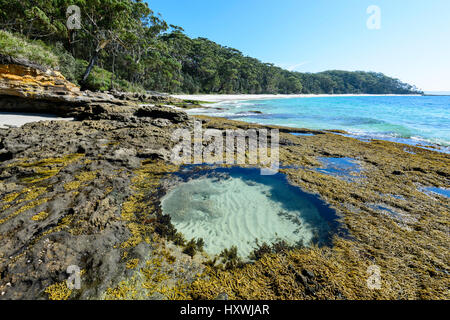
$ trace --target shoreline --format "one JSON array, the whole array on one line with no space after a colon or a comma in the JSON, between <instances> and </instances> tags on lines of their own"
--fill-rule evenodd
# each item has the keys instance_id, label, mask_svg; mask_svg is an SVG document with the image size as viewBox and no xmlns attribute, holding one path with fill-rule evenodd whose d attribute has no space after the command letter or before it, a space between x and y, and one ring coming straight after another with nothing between
<instances>
[{"instance_id":1,"label":"shoreline","mask_svg":"<svg viewBox=\"0 0 450 320\"><path fill-rule=\"evenodd\" d=\"M27 66L7 68L7 76L1 82L2 97L0 106L12 123L20 117L36 120L36 113L52 112L63 117L74 117L74 121L36 121L22 127L0 128L0 300L145 300L218 300L225 296L227 300L356 300L404 300L449 299L450 293L447 288L450 265L446 258L449 220L448 180L450 176L450 155L382 140L362 141L334 132L260 124L222 118L187 114L191 107L208 109L207 101L185 101L160 94L116 92L80 92L78 88L56 76L48 74L43 78L39 72ZM248 246L255 239L249 262L238 257L237 245L211 255L205 250L208 240L217 241L217 232L210 227L198 240L185 234L172 223L170 213L163 204L164 196L187 181L198 181L209 175L219 183L228 177L215 174L214 169L232 166L240 170L267 168L268 152L273 163L278 163L282 181L276 180L271 188L259 188L250 174L243 176L241 184L223 202L235 212L242 212L239 220L230 220L222 233L237 241L240 246ZM205 188L184 190L176 201L176 214L189 216L188 207L200 213L191 228L202 228L205 217L217 218L212 191L217 195L225 192L214 184ZM223 148L212 150L218 156L225 145L237 159L229 165L202 152L202 171L185 170L197 153L198 136L184 140L182 151L173 134L195 131L195 121L201 122L202 132L219 132L214 141ZM242 150L239 143L228 144L228 131L238 140L241 131L278 129L276 149L263 150L267 147L259 143L260 159L253 165L251 143ZM278 99L300 97L325 97L329 95L198 95L191 98L225 101L229 99ZM276 219L283 218L283 225L296 226L289 233L272 229L275 224L264 218L247 220L250 214L261 216L260 204ZM318 241L325 224L315 218L324 207L324 214L336 228L321 246ZM374 266L381 270L383 284L379 290L369 290L367 279ZM300 237L303 226L311 231L317 245L311 246ZM80 285L77 289L68 285L69 267L74 267ZM264 244L251 230L266 228L271 238ZM285 235L295 233L296 245L292 246L277 241ZM189 156L178 163L173 156L178 150ZM279 187L287 185L299 192L293 194ZM258 192L242 192L243 187L257 188ZM201 145L212 145L202 133ZM292 207L292 199L300 201L300 207ZM271 135L270 148L275 147ZM297 216L288 213L294 208Z\"/></svg>"},{"instance_id":2,"label":"shoreline","mask_svg":"<svg viewBox=\"0 0 450 320\"><path fill-rule=\"evenodd\" d=\"M363 94L359 95L355 94L333 95L321 94L323 95L183 95L171 96L184 100L191 101L197 107L187 108L186 112L191 115L202 115L222 118L227 119L235 119L236 115L231 112L232 108L228 109L226 107L227 103L231 104L249 101L253 101L269 99L311 98L317 97L321 98L326 97L398 97L406 96L420 97L423 95L375 95ZM420 135L414 135L409 137L392 134L388 132L374 132L352 131L352 128L338 128L330 127L317 129L313 127L294 125L282 124L274 122L269 123L259 122L254 119L240 120L253 124L264 125L277 125L286 126L292 128L302 128L312 130L322 130L330 132L336 131L345 131L347 136L363 141L366 140L378 140L387 141L414 146L443 153L450 154L450 145L445 142L441 142L432 141ZM255 110L261 111L255 106ZM198 104L192 100L199 101ZM257 111L248 111L251 113Z\"/></svg>"},{"instance_id":3,"label":"shoreline","mask_svg":"<svg viewBox=\"0 0 450 320\"><path fill-rule=\"evenodd\" d=\"M263 100L278 99L301 98L309 98L340 97L360 97L383 96L423 96L421 95L409 95L387 94L378 95L376 94L201 94L193 95L185 94L187 95L180 94L182 95L170 95L170 96L178 99L199 101L213 103L228 101L253 100Z\"/></svg>"},{"instance_id":4,"label":"shoreline","mask_svg":"<svg viewBox=\"0 0 450 320\"><path fill-rule=\"evenodd\" d=\"M450 154L450 146L444 144L434 143L419 137L415 137L405 138L407 137L385 136L373 135L368 132L364 133L356 133L349 130L345 130L329 128L330 129L319 129L321 130L337 134L336 131L343 131L339 134L362 141L379 140L409 145L422 148L427 150L440 152L441 153ZM37 123L41 121L73 121L76 119L72 117L63 117L52 114L42 113L0 112L0 129L5 129L17 127L21 127L26 124L31 123ZM297 129L301 130L305 129L312 130L318 130L313 128L293 126L286 126L294 130ZM186 110L187 113L193 115L201 115L212 116L206 113L191 113L190 110ZM213 115L213 117L218 118L229 119L227 116ZM254 124L264 126L264 123L252 122L247 122L250 124ZM207 105L202 105L202 109L209 109ZM173 109L180 110L179 108L175 107ZM276 126L278 124L271 124Z\"/></svg>"}]
</instances>

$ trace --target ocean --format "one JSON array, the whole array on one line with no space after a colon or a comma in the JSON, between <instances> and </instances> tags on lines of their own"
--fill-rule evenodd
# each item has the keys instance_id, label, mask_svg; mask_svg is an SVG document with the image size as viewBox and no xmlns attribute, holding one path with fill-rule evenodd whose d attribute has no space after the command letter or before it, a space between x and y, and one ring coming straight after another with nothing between
<instances>
[{"instance_id":1,"label":"ocean","mask_svg":"<svg viewBox=\"0 0 450 320\"><path fill-rule=\"evenodd\" d=\"M224 117L232 119L262 124L270 124L301 128L324 130L344 130L354 137L362 139L381 139L415 145L426 145L438 146L442 152L450 153L450 96L341 96L337 97L310 97L263 100L226 101L210 105L204 109L193 109L190 113Z\"/></svg>"}]
</instances>

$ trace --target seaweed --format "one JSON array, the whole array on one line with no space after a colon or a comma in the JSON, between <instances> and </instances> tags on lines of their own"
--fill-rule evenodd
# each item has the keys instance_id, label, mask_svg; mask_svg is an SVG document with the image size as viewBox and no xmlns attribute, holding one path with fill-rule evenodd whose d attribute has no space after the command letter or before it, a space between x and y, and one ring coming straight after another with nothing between
<instances>
[{"instance_id":1,"label":"seaweed","mask_svg":"<svg viewBox=\"0 0 450 320\"><path fill-rule=\"evenodd\" d=\"M265 255L268 254L281 254L293 249L305 247L301 241L295 245L291 245L287 243L287 242L283 240L280 240L268 245L266 242L259 244L257 240L256 243L256 247L252 253L250 254L249 258L254 261L259 260Z\"/></svg>"},{"instance_id":2,"label":"seaweed","mask_svg":"<svg viewBox=\"0 0 450 320\"><path fill-rule=\"evenodd\" d=\"M184 253L192 257L198 252L204 251L203 250L204 242L205 241L201 238L197 239L192 239L186 244L185 244L183 252Z\"/></svg>"},{"instance_id":3,"label":"seaweed","mask_svg":"<svg viewBox=\"0 0 450 320\"><path fill-rule=\"evenodd\" d=\"M232 246L232 247L228 249L224 249L219 255L219 257L223 258L222 262L224 270L229 270L238 268L242 268L246 265L245 264L242 260L238 254L238 250L236 246Z\"/></svg>"}]
</instances>

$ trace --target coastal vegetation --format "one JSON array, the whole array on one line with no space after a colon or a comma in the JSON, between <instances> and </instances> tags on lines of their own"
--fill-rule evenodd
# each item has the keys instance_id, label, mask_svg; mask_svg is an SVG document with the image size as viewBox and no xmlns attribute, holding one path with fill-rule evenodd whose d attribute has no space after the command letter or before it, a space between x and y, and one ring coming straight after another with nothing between
<instances>
[{"instance_id":1,"label":"coastal vegetation","mask_svg":"<svg viewBox=\"0 0 450 320\"><path fill-rule=\"evenodd\" d=\"M369 72L327 71L313 74L288 71L269 63L265 63L247 56L235 49L223 46L204 38L192 39L186 35L181 27L170 25L154 12L142 0L70 0L25 2L17 0L0 0L0 37L0 53L26 58L50 67L57 67L68 80L80 85L85 89L104 91L114 89L122 91L158 91L176 93L195 93L306 94L343 94L347 93L390 94L405 94L420 93L415 87L379 73ZM77 5L81 10L81 29L68 30L66 10L71 5Z\"/></svg>"}]
</instances>

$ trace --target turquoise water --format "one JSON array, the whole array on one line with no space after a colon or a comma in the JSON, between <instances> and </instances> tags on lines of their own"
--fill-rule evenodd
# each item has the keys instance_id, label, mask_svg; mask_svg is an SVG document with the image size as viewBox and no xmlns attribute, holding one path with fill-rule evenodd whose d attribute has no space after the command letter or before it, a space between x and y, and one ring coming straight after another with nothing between
<instances>
[{"instance_id":1,"label":"turquoise water","mask_svg":"<svg viewBox=\"0 0 450 320\"><path fill-rule=\"evenodd\" d=\"M424 187L423 190L443 196L450 198L450 189L441 188L435 187Z\"/></svg>"},{"instance_id":2,"label":"turquoise water","mask_svg":"<svg viewBox=\"0 0 450 320\"><path fill-rule=\"evenodd\" d=\"M173 224L188 240L202 238L205 244L204 248L207 253L215 255L233 246L238 247L238 254L243 258L247 258L256 247L256 242L271 244L282 240L291 245L329 244L331 233L337 228L335 211L327 206L322 200L315 195L304 192L300 189L289 184L285 176L279 173L272 176L261 176L259 170L255 169L233 168L218 168L197 172L191 171L189 167L180 176L185 180L167 193L161 201L162 212L169 215Z\"/></svg>"},{"instance_id":3,"label":"turquoise water","mask_svg":"<svg viewBox=\"0 0 450 320\"><path fill-rule=\"evenodd\" d=\"M359 97L314 97L262 100L222 102L214 105L222 110L213 109L196 111L200 113L226 117L233 119L264 124L271 124L302 128L325 130L344 130L362 139L382 139L415 145L420 144L429 144L442 146L444 152L450 151L450 96L361 96ZM262 111L261 115L250 111Z\"/></svg>"},{"instance_id":4,"label":"turquoise water","mask_svg":"<svg viewBox=\"0 0 450 320\"><path fill-rule=\"evenodd\" d=\"M361 168L355 159L349 158L336 158L318 157L318 160L323 163L323 168L317 168L316 171L330 175L341 177L347 180L359 177L355 174L360 172Z\"/></svg>"}]
</instances>

